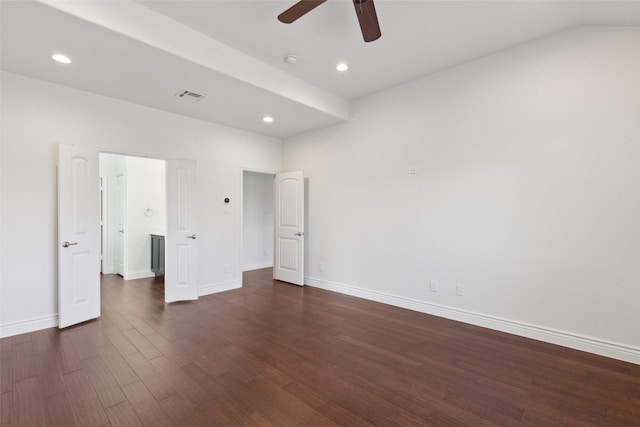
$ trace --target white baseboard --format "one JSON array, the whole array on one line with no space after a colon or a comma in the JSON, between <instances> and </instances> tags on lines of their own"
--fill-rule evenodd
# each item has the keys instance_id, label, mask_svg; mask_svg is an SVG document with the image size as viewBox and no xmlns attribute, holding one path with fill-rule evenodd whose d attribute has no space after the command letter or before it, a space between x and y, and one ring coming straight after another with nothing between
<instances>
[{"instance_id":1,"label":"white baseboard","mask_svg":"<svg viewBox=\"0 0 640 427\"><path fill-rule=\"evenodd\" d=\"M311 286L387 304L445 318L538 340L600 355L637 364L640 364L640 348L628 345L616 343L572 333L520 322L432 303L364 289L348 285L331 282L311 277L305 277L305 284Z\"/></svg>"},{"instance_id":2,"label":"white baseboard","mask_svg":"<svg viewBox=\"0 0 640 427\"><path fill-rule=\"evenodd\" d=\"M137 271L126 273L124 277L124 280L133 280L145 278L155 277L155 273L150 270L143 270L141 271Z\"/></svg>"},{"instance_id":3,"label":"white baseboard","mask_svg":"<svg viewBox=\"0 0 640 427\"><path fill-rule=\"evenodd\" d=\"M58 326L58 314L37 318L0 325L0 338L8 337L25 333L27 333Z\"/></svg>"},{"instance_id":4,"label":"white baseboard","mask_svg":"<svg viewBox=\"0 0 640 427\"><path fill-rule=\"evenodd\" d=\"M273 262L272 260L260 263L248 264L243 265L243 272L273 267Z\"/></svg>"},{"instance_id":5,"label":"white baseboard","mask_svg":"<svg viewBox=\"0 0 640 427\"><path fill-rule=\"evenodd\" d=\"M232 281L213 284L200 286L199 289L199 296L202 296L222 292L235 289L238 289L242 287L241 282L236 280L237 281Z\"/></svg>"}]
</instances>

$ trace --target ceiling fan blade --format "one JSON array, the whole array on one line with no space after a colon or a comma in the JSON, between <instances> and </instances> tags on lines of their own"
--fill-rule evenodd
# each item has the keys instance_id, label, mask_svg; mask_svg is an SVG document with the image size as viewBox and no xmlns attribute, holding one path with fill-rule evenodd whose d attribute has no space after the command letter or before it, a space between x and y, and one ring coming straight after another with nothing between
<instances>
[{"instance_id":1,"label":"ceiling fan blade","mask_svg":"<svg viewBox=\"0 0 640 427\"><path fill-rule=\"evenodd\" d=\"M282 13L278 16L278 20L284 23L290 24L323 3L328 0L302 0L295 4L291 7Z\"/></svg>"},{"instance_id":2,"label":"ceiling fan blade","mask_svg":"<svg viewBox=\"0 0 640 427\"><path fill-rule=\"evenodd\" d=\"M354 5L363 36L365 42L371 42L381 37L381 33L373 0L353 0Z\"/></svg>"}]
</instances>

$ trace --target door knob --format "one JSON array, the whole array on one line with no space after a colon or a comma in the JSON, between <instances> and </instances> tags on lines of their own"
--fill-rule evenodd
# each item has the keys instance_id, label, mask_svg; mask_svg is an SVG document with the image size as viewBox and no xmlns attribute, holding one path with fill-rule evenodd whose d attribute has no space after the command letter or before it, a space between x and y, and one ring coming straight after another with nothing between
<instances>
[{"instance_id":1,"label":"door knob","mask_svg":"<svg viewBox=\"0 0 640 427\"><path fill-rule=\"evenodd\" d=\"M186 236L186 238L194 239L195 241L196 237L196 234L194 234L190 236Z\"/></svg>"},{"instance_id":2,"label":"door knob","mask_svg":"<svg viewBox=\"0 0 640 427\"><path fill-rule=\"evenodd\" d=\"M304 235L304 233L300 232L296 233L295 232L295 236L299 236L300 237Z\"/></svg>"},{"instance_id":3,"label":"door knob","mask_svg":"<svg viewBox=\"0 0 640 427\"><path fill-rule=\"evenodd\" d=\"M67 241L66 241L62 243L62 247L66 248L70 246L76 245L79 243L71 243Z\"/></svg>"}]
</instances>

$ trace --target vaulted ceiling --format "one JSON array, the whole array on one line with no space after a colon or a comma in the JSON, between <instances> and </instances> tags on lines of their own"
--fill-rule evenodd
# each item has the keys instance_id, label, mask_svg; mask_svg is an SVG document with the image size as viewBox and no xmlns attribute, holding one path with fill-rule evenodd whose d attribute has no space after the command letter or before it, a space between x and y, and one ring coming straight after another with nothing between
<instances>
[{"instance_id":1,"label":"vaulted ceiling","mask_svg":"<svg viewBox=\"0 0 640 427\"><path fill-rule=\"evenodd\" d=\"M348 120L350 103L354 99L512 47L582 25L640 25L640 1L482 1L374 0L383 37L371 43L363 42L354 8L350 0L330 0L292 24L286 25L277 21L276 16L293 4L295 0L145 0L43 1L1 0L0 4L1 26L1 65L4 70L179 114L279 138L284 138L313 129ZM72 59L72 64L58 64L49 57L56 52L64 53ZM206 97L199 101L174 95L186 90L201 94ZM335 69L338 62L346 62L350 68L344 73ZM290 53L298 58L294 64L287 64L282 59ZM267 115L274 118L273 123L263 123L262 118Z\"/></svg>"}]
</instances>

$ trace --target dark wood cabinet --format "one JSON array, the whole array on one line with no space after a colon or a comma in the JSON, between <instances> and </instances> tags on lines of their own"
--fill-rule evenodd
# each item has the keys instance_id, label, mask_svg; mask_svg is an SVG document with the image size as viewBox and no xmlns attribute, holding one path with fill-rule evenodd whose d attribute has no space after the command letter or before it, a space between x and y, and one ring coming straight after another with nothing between
<instances>
[{"instance_id":1,"label":"dark wood cabinet","mask_svg":"<svg viewBox=\"0 0 640 427\"><path fill-rule=\"evenodd\" d=\"M165 256L165 238L163 235L159 235L151 234L151 271L157 276L164 276Z\"/></svg>"}]
</instances>

